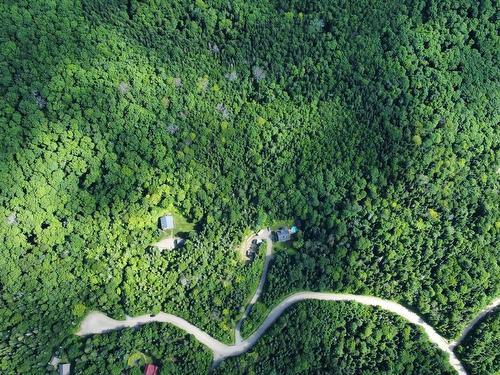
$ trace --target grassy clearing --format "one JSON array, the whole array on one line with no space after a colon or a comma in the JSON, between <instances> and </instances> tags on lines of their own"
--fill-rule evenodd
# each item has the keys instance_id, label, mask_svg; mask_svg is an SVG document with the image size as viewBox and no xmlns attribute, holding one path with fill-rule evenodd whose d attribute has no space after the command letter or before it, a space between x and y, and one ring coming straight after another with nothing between
<instances>
[{"instance_id":1,"label":"grassy clearing","mask_svg":"<svg viewBox=\"0 0 500 375\"><path fill-rule=\"evenodd\" d=\"M287 241L289 242L274 242L273 245L273 252L285 252L290 255L296 254L298 250L291 246L292 241Z\"/></svg>"},{"instance_id":2,"label":"grassy clearing","mask_svg":"<svg viewBox=\"0 0 500 375\"><path fill-rule=\"evenodd\" d=\"M248 238L252 236L255 232L250 229L251 228L246 228L243 233L242 237L243 239L237 249L238 252L240 256L240 260L245 263L248 259L246 255L247 245Z\"/></svg>"},{"instance_id":3,"label":"grassy clearing","mask_svg":"<svg viewBox=\"0 0 500 375\"><path fill-rule=\"evenodd\" d=\"M127 362L128 367L140 367L148 363L152 363L152 359L148 356L141 352L134 352L128 357Z\"/></svg>"},{"instance_id":4,"label":"grassy clearing","mask_svg":"<svg viewBox=\"0 0 500 375\"><path fill-rule=\"evenodd\" d=\"M282 227L290 227L294 225L294 220L292 219L284 219L282 220L276 220L272 222L270 226L271 230L276 230Z\"/></svg>"},{"instance_id":5,"label":"grassy clearing","mask_svg":"<svg viewBox=\"0 0 500 375\"><path fill-rule=\"evenodd\" d=\"M173 231L175 236L179 233L187 233L193 231L195 228L195 224L193 223L188 222L186 218L181 215L180 213L174 211L170 213L173 215L174 219L174 223L175 227Z\"/></svg>"},{"instance_id":6,"label":"grassy clearing","mask_svg":"<svg viewBox=\"0 0 500 375\"><path fill-rule=\"evenodd\" d=\"M174 220L174 229L162 231L160 236L160 240L165 238L172 237L188 233L195 230L195 224L187 221L187 219L174 209L171 209L165 212L161 215L167 215L169 214L173 216Z\"/></svg>"}]
</instances>

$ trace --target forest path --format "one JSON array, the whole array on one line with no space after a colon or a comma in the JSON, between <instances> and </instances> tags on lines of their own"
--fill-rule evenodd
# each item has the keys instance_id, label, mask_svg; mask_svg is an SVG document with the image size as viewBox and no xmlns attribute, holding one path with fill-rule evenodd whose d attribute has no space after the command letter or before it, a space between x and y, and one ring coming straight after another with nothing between
<instances>
[{"instance_id":1,"label":"forest path","mask_svg":"<svg viewBox=\"0 0 500 375\"><path fill-rule=\"evenodd\" d=\"M251 241L255 239L258 240L265 240L267 244L266 245L266 251L264 264L263 269L259 283L255 292L247 306L245 310L243 315L237 323L235 329L235 340L237 344L243 341L241 334L241 326L243 321L247 318L251 311L254 305L257 301L261 294L266 279L270 261L272 257L272 244L271 231L267 229L265 230L261 230L257 235L253 236L249 239ZM247 239L247 243L249 243Z\"/></svg>"},{"instance_id":2,"label":"forest path","mask_svg":"<svg viewBox=\"0 0 500 375\"><path fill-rule=\"evenodd\" d=\"M466 371L454 353L453 350L466 336L481 319L500 304L500 298L495 299L492 303L483 309L466 327L461 335L456 341L450 342L439 334L417 314L396 302L372 296L335 293L310 292L306 291L293 294L284 299L281 303L274 307L263 322L252 335L243 341L240 330L242 323L261 294L265 282L270 261L272 257L272 247L271 232L267 230L262 230L257 234L249 239L261 239L267 241L266 255L263 270L257 289L246 308L242 317L238 322L235 329L235 345L224 344L184 319L174 315L161 312L156 315L144 315L119 321L111 318L100 312L90 312L82 322L77 335L82 336L93 334L100 334L108 331L134 327L153 322L169 323L192 335L201 343L210 349L214 356L214 365L229 357L240 355L250 350L271 325L292 305L300 301L309 300L339 301L354 302L369 306L375 306L398 315L402 317L411 323L421 327L427 335L429 340L449 355L449 364L461 375L467 375Z\"/></svg>"}]
</instances>

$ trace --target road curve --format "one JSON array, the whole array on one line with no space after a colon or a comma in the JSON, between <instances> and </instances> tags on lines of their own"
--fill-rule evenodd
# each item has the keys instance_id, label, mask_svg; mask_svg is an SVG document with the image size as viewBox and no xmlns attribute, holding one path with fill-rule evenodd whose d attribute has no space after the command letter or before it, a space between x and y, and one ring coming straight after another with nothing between
<instances>
[{"instance_id":1,"label":"road curve","mask_svg":"<svg viewBox=\"0 0 500 375\"><path fill-rule=\"evenodd\" d=\"M421 327L427 335L429 340L449 355L449 364L461 375L467 375L466 371L454 353L453 350L466 336L481 319L500 304L500 298L496 299L479 313L476 318L469 323L456 341L450 342L440 335L418 315L407 308L393 301L387 300L372 296L335 293L305 292L298 292L287 297L270 312L264 321L251 336L243 341L240 330L242 322L248 315L261 294L267 275L269 265L272 255L272 243L270 230L262 230L248 240L261 239L267 241L266 257L262 274L257 289L248 304L242 317L237 323L235 329L235 345L224 344L184 319L171 314L161 312L156 315L144 315L132 318L128 317L121 321L115 320L100 312L90 312L82 322L77 335L81 336L104 333L108 331L130 327L134 327L153 322L169 323L193 336L201 343L210 349L213 353L213 360L215 365L226 358L242 354L250 350L270 326L292 305L300 301L309 300L340 301L356 302L368 306L375 306L398 315L402 317L411 323Z\"/></svg>"},{"instance_id":2,"label":"road curve","mask_svg":"<svg viewBox=\"0 0 500 375\"><path fill-rule=\"evenodd\" d=\"M243 341L241 334L241 326L243 321L247 318L251 311L254 305L257 301L261 294L266 279L270 261L272 257L272 247L271 230L261 230L257 235L250 238L250 241L254 239L260 240L264 240L267 242L266 247L266 252L264 264L263 269L259 283L257 288L245 310L243 315L237 323L235 329L235 340L237 344Z\"/></svg>"},{"instance_id":3,"label":"road curve","mask_svg":"<svg viewBox=\"0 0 500 375\"><path fill-rule=\"evenodd\" d=\"M449 364L461 375L467 375L465 370L453 352L453 348L447 340L441 336L419 316L405 307L393 301L387 300L372 296L332 293L306 292L298 292L286 298L271 311L262 324L250 337L233 345L227 345L217 340L187 321L174 315L164 313L160 313L154 316L145 315L120 321L114 320L99 312L93 312L87 315L83 321L77 334L81 336L106 332L127 327L133 327L152 322L162 322L169 323L191 334L200 342L206 346L213 352L215 364L226 358L242 354L250 350L265 332L285 311L290 306L300 301L309 300L340 301L348 301L370 306L377 306L384 310L391 312L422 328L426 333L430 341L449 355Z\"/></svg>"},{"instance_id":4,"label":"road curve","mask_svg":"<svg viewBox=\"0 0 500 375\"><path fill-rule=\"evenodd\" d=\"M463 341L470 332L475 326L478 323L489 313L496 309L500 304L500 298L495 298L491 303L478 313L476 317L465 327L460 336L457 340L450 342L450 347L452 350Z\"/></svg>"},{"instance_id":5,"label":"road curve","mask_svg":"<svg viewBox=\"0 0 500 375\"><path fill-rule=\"evenodd\" d=\"M89 313L81 323L79 330L76 334L79 336L84 336L94 334L100 334L111 331L126 328L133 328L145 324L154 322L169 323L183 330L192 335L201 343L214 352L214 360L219 357L224 358L231 356L231 347L215 339L208 334L184 319L171 314L161 312L156 315L143 315L135 317L128 317L124 320L115 320L98 311L94 311Z\"/></svg>"}]
</instances>

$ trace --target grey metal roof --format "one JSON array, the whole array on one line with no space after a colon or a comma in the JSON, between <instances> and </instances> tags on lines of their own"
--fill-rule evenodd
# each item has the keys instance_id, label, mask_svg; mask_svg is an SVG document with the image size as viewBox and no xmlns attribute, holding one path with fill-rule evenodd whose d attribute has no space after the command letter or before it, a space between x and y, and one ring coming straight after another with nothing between
<instances>
[{"instance_id":1,"label":"grey metal roof","mask_svg":"<svg viewBox=\"0 0 500 375\"><path fill-rule=\"evenodd\" d=\"M66 364L60 364L59 367L59 375L70 375L70 371L71 365L68 363L64 363Z\"/></svg>"},{"instance_id":2,"label":"grey metal roof","mask_svg":"<svg viewBox=\"0 0 500 375\"><path fill-rule=\"evenodd\" d=\"M280 229L276 231L277 238L280 242L289 240L290 238L290 232L288 228L280 228Z\"/></svg>"},{"instance_id":3,"label":"grey metal roof","mask_svg":"<svg viewBox=\"0 0 500 375\"><path fill-rule=\"evenodd\" d=\"M173 216L169 215L166 215L160 218L160 226L162 230L169 229L173 229L174 227L174 223Z\"/></svg>"}]
</instances>

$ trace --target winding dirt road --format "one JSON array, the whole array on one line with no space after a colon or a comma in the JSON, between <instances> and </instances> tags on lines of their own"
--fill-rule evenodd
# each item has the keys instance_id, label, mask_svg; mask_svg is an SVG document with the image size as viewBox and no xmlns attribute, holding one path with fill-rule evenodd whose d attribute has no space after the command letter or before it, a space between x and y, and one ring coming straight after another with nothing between
<instances>
[{"instance_id":1,"label":"winding dirt road","mask_svg":"<svg viewBox=\"0 0 500 375\"><path fill-rule=\"evenodd\" d=\"M259 283L255 292L246 308L244 313L240 320L237 323L235 329L235 340L237 344L243 341L241 335L241 326L243 321L247 318L262 292L264 284L266 279L270 261L272 257L272 246L271 231L267 230L261 230L256 236L252 236L250 240L256 239L259 240L264 240L267 242L266 247L266 252L263 270Z\"/></svg>"},{"instance_id":2,"label":"winding dirt road","mask_svg":"<svg viewBox=\"0 0 500 375\"><path fill-rule=\"evenodd\" d=\"M450 347L452 350L466 338L466 337L475 326L477 324L489 313L491 312L499 306L500 306L500 298L495 298L491 303L478 313L474 319L465 327L460 336L457 340L450 342Z\"/></svg>"},{"instance_id":3,"label":"winding dirt road","mask_svg":"<svg viewBox=\"0 0 500 375\"><path fill-rule=\"evenodd\" d=\"M449 364L461 375L468 375L453 351L454 347L460 343L471 329L488 313L500 304L500 298L495 299L491 304L481 311L475 319L469 323L458 340L450 342L440 335L418 315L407 308L393 301L387 300L372 296L346 294L338 293L298 292L286 298L272 310L258 329L247 339L243 340L240 331L242 321L244 320L259 297L266 279L269 262L272 256L272 243L269 231L261 231L255 238L266 240L267 244L266 259L262 275L257 289L245 311L244 315L237 324L235 331L235 345L229 345L222 343L189 322L177 316L161 312L155 316L145 315L132 318L128 317L123 321L114 320L99 312L90 312L82 322L77 335L83 336L93 334L98 334L113 330L129 327L133 327L152 322L158 322L169 323L192 335L213 352L215 365L226 358L242 354L250 350L270 326L292 305L300 301L309 300L340 301L354 302L369 306L375 306L400 316L423 329L427 335L429 340L449 355Z\"/></svg>"}]
</instances>

